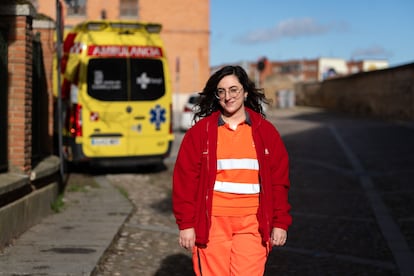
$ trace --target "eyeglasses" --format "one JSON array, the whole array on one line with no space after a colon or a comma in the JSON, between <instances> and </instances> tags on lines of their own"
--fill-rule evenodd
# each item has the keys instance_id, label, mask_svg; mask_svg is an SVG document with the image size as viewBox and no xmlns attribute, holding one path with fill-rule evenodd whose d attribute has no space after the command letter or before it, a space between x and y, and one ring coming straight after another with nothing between
<instances>
[{"instance_id":1,"label":"eyeglasses","mask_svg":"<svg viewBox=\"0 0 414 276\"><path fill-rule=\"evenodd\" d=\"M243 87L238 88L240 87L232 86L234 87L230 87L227 91L230 96L230 97L234 97L238 96L243 89ZM217 99L221 99L225 98L226 94L226 89L222 88L220 88L216 90L215 95Z\"/></svg>"}]
</instances>

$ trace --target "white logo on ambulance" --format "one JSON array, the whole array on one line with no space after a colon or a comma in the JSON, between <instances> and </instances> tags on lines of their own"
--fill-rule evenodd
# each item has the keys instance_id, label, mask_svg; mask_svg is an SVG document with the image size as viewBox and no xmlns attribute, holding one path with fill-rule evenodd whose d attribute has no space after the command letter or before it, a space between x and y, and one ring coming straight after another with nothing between
<instances>
[{"instance_id":1,"label":"white logo on ambulance","mask_svg":"<svg viewBox=\"0 0 414 276\"><path fill-rule=\"evenodd\" d=\"M143 72L141 75L136 78L136 82L141 88L143 90L147 89L148 85L151 84L161 84L162 82L162 78L152 78L148 77L146 72Z\"/></svg>"}]
</instances>

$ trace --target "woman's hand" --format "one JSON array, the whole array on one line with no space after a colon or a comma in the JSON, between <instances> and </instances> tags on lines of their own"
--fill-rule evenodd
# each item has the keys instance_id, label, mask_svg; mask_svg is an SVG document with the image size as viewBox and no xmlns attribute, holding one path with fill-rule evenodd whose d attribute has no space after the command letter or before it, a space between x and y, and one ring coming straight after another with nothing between
<instances>
[{"instance_id":1,"label":"woman's hand","mask_svg":"<svg viewBox=\"0 0 414 276\"><path fill-rule=\"evenodd\" d=\"M195 232L194 228L187 228L189 229L184 229L179 231L179 245L183 248L190 250L195 246Z\"/></svg>"},{"instance_id":2,"label":"woman's hand","mask_svg":"<svg viewBox=\"0 0 414 276\"><path fill-rule=\"evenodd\" d=\"M271 245L274 246L281 246L285 245L287 238L287 231L283 229L275 227L276 228L273 228L271 236Z\"/></svg>"}]
</instances>

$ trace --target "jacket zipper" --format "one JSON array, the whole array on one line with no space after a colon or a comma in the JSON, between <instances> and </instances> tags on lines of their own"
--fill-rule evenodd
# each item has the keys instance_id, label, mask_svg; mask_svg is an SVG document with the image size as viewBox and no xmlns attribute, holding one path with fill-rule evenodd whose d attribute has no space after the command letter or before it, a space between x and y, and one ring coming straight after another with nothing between
<instances>
[{"instance_id":1,"label":"jacket zipper","mask_svg":"<svg viewBox=\"0 0 414 276\"><path fill-rule=\"evenodd\" d=\"M270 227L265 206L262 204L260 204L261 214L263 220L264 218L265 223L265 227L267 227L267 229L270 229L270 233L269 233L271 236L272 227ZM262 157L262 163L265 162L265 158L268 154L269 156L269 151L264 142L262 136L260 136L259 132L257 132L259 136L260 141L264 148L262 153L260 153ZM264 185L262 185L262 180L263 178L259 175L260 177L261 193L263 196L264 197L265 192ZM270 235L269 237L262 237L264 238L266 242L270 239Z\"/></svg>"},{"instance_id":2,"label":"jacket zipper","mask_svg":"<svg viewBox=\"0 0 414 276\"><path fill-rule=\"evenodd\" d=\"M209 230L209 212L208 208L209 192L210 188L209 186L210 168L209 163L210 163L209 144L209 138L208 134L209 128L209 121L207 121L206 130L206 138L207 136L206 143L206 152L205 150L207 165L206 163L207 177L207 184L205 200L206 208L206 212L207 224L206 223L207 230L206 228L208 234Z\"/></svg>"}]
</instances>

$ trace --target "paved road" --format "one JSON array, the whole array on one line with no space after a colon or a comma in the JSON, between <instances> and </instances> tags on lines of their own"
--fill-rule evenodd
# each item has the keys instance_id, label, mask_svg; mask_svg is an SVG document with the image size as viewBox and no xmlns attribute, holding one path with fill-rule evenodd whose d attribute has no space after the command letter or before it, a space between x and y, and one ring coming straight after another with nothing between
<instances>
[{"instance_id":1,"label":"paved road","mask_svg":"<svg viewBox=\"0 0 414 276\"><path fill-rule=\"evenodd\" d=\"M414 223L413 210L414 189L413 185L414 169L414 128L407 124L389 123L335 115L312 109L297 109L285 112L275 112L273 117L280 129L291 157L291 176L292 186L290 198L293 208L294 223L289 233L289 242L285 248L275 251L269 260L268 275L298 275L414 275L414 259L413 255L414 243Z\"/></svg>"},{"instance_id":2,"label":"paved road","mask_svg":"<svg viewBox=\"0 0 414 276\"><path fill-rule=\"evenodd\" d=\"M290 196L294 221L289 233L287 246L272 251L266 267L266 275L414 275L414 185L414 128L412 124L371 120L329 113L322 110L310 108L296 108L281 110L272 110L268 116L278 127L286 144L291 160L291 177L292 185ZM177 134L177 143L172 155L166 162L166 168L158 172L139 174L110 174L106 177L116 186L126 191L135 208L120 232L119 238L103 258L96 275L192 275L189 254L177 246L177 232L170 206L170 188L172 167L181 135Z\"/></svg>"},{"instance_id":3,"label":"paved road","mask_svg":"<svg viewBox=\"0 0 414 276\"><path fill-rule=\"evenodd\" d=\"M329 113L313 108L270 110L269 117L278 127L286 144L290 156L292 185L290 195L294 220L286 246L272 251L266 266L266 275L414 275L414 189L413 185L414 169L414 123L376 121ZM99 275L186 276L193 275L190 254L178 246L177 239L178 232L171 210L171 176L175 158L182 134L178 134L172 156L166 160L165 166L149 171L143 168L97 171L84 170L89 174L72 173L67 188L64 211L46 218L14 241L12 245L0 253L0 275Z\"/></svg>"}]
</instances>

